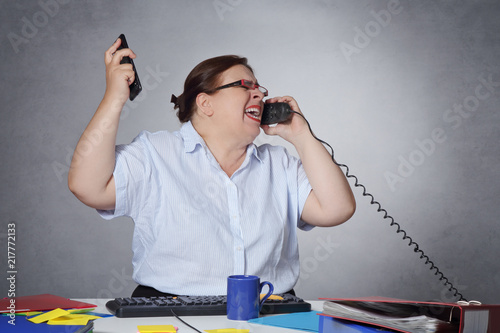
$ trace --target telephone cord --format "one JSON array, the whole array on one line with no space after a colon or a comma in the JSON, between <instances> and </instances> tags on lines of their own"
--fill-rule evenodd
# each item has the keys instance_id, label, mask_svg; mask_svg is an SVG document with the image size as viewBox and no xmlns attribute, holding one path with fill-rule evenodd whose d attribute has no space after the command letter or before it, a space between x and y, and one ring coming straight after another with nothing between
<instances>
[{"instance_id":1,"label":"telephone cord","mask_svg":"<svg viewBox=\"0 0 500 333\"><path fill-rule=\"evenodd\" d=\"M358 178L353 174L351 174L348 166L337 162L334 157L334 150L331 145L317 137L314 133L308 121L301 113L295 111L291 111L303 118L306 122L313 137L321 143L329 148L331 152L332 161L338 166L345 169L344 173L346 177L354 179L354 186L357 187L362 188L362 195L370 198L370 204L377 206L377 212L383 212L383 218L390 220L390 226L396 226L397 230L396 231L397 234L402 233L402 240L408 240L409 242L408 246L413 247L413 251L420 254L420 259L425 260L425 265L430 265L430 271L434 270L434 275L439 276L439 281L443 281L444 286L449 288L447 289L454 294L452 295L459 298L460 301L467 301L454 285L448 279L428 256L424 252L420 247L419 244L414 241L394 218L388 214L387 210L383 208L379 202L375 200L374 196L366 190L365 186L359 182Z\"/></svg>"}]
</instances>

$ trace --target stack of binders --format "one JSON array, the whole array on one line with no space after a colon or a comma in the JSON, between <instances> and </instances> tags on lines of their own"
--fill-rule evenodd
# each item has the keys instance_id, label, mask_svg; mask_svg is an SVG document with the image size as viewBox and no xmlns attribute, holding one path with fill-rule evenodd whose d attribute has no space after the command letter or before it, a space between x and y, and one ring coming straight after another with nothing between
<instances>
[{"instance_id":1,"label":"stack of binders","mask_svg":"<svg viewBox=\"0 0 500 333\"><path fill-rule=\"evenodd\" d=\"M452 303L430 302L422 302L379 297L340 299L331 298L325 299L324 308L320 320L320 333L341 332L373 332L385 329L390 332L418 333L422 332L451 333L500 333L500 305L484 305L478 302L462 302ZM334 329L341 324L346 326L357 325L357 330L348 330Z\"/></svg>"}]
</instances>

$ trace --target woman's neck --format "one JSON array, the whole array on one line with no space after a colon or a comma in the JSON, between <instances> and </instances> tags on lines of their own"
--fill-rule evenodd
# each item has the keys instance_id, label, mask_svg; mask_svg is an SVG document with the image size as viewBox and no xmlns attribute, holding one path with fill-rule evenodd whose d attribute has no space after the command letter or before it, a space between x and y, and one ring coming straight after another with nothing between
<instances>
[{"instance_id":1,"label":"woman's neck","mask_svg":"<svg viewBox=\"0 0 500 333\"><path fill-rule=\"evenodd\" d=\"M210 151L219 164L222 169L230 178L233 173L239 169L246 157L247 143L238 142L234 136L224 135L223 132L213 129L215 128L193 123L193 126L200 136L202 137Z\"/></svg>"}]
</instances>

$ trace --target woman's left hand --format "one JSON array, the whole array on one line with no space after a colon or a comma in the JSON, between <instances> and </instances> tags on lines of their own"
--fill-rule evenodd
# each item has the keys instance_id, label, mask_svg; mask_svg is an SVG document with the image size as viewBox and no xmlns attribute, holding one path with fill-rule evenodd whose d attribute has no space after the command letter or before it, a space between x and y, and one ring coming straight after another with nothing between
<instances>
[{"instance_id":1,"label":"woman's left hand","mask_svg":"<svg viewBox=\"0 0 500 333\"><path fill-rule=\"evenodd\" d=\"M293 144L295 139L297 139L303 135L307 135L310 134L306 121L299 114L293 113L290 119L284 122L279 123L275 126L261 125L261 127L267 135L277 135L289 142ZM289 96L285 96L281 97L274 97L266 100L266 104L269 103L285 102L285 103L289 104L292 110L302 115L302 113L297 103L293 97Z\"/></svg>"}]
</instances>

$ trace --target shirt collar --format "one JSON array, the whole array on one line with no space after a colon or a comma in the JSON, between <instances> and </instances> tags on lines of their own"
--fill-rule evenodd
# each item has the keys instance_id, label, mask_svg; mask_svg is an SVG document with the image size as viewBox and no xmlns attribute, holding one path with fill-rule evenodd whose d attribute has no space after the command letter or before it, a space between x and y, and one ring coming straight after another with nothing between
<instances>
[{"instance_id":1,"label":"shirt collar","mask_svg":"<svg viewBox=\"0 0 500 333\"><path fill-rule=\"evenodd\" d=\"M183 139L185 152L187 153L192 152L194 151L197 145L199 145L202 147L206 146L206 145L203 139L194 128L190 120L182 125L180 132Z\"/></svg>"},{"instance_id":2,"label":"shirt collar","mask_svg":"<svg viewBox=\"0 0 500 333\"><path fill-rule=\"evenodd\" d=\"M193 152L196 148L197 145L206 149L208 149L205 142L193 126L190 120L182 125L180 132L183 139L185 152L188 153ZM247 148L247 156L252 155L259 161L262 163L263 161L259 155L259 151L254 143L250 143Z\"/></svg>"},{"instance_id":3,"label":"shirt collar","mask_svg":"<svg viewBox=\"0 0 500 333\"><path fill-rule=\"evenodd\" d=\"M259 162L263 163L263 161L261 157L260 156L259 150L258 150L256 145L254 144L256 143L251 143L247 148L247 156L252 154Z\"/></svg>"}]
</instances>

